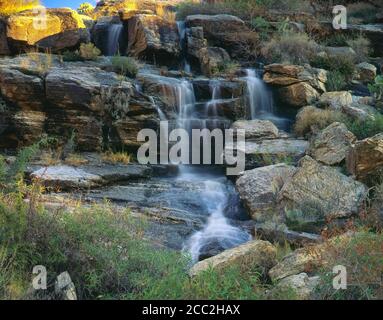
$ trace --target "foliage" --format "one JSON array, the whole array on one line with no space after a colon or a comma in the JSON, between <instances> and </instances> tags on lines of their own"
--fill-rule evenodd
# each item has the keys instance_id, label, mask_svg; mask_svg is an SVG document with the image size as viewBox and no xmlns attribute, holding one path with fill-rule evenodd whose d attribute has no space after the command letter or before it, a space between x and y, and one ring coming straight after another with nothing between
<instances>
[{"instance_id":1,"label":"foliage","mask_svg":"<svg viewBox=\"0 0 383 320\"><path fill-rule=\"evenodd\" d=\"M261 40L266 40L269 38L269 34L271 30L271 23L262 17L259 16L253 19L252 18L251 24L254 29L259 32L260 32L260 36Z\"/></svg>"},{"instance_id":2,"label":"foliage","mask_svg":"<svg viewBox=\"0 0 383 320\"><path fill-rule=\"evenodd\" d=\"M77 9L78 13L89 16L93 13L94 9L95 9L93 5L87 2L80 4L79 8Z\"/></svg>"},{"instance_id":3,"label":"foliage","mask_svg":"<svg viewBox=\"0 0 383 320\"><path fill-rule=\"evenodd\" d=\"M6 16L10 15L26 10L34 8L40 5L40 1L38 0L13 0L11 1L7 0L2 0L4 1L0 1L0 15L6 15Z\"/></svg>"},{"instance_id":4,"label":"foliage","mask_svg":"<svg viewBox=\"0 0 383 320\"><path fill-rule=\"evenodd\" d=\"M130 163L132 159L132 155L126 152L118 152L106 151L102 156L103 161L109 162L114 164L119 163L128 164Z\"/></svg>"},{"instance_id":5,"label":"foliage","mask_svg":"<svg viewBox=\"0 0 383 320\"><path fill-rule=\"evenodd\" d=\"M356 137L360 140L370 137L383 132L383 114L378 113L371 117L367 118L363 120L350 118L347 118L343 121L351 132L353 132Z\"/></svg>"},{"instance_id":6,"label":"foliage","mask_svg":"<svg viewBox=\"0 0 383 320\"><path fill-rule=\"evenodd\" d=\"M85 60L97 60L97 58L101 55L101 51L92 43L82 43L80 46L79 53L80 57L84 59Z\"/></svg>"},{"instance_id":7,"label":"foliage","mask_svg":"<svg viewBox=\"0 0 383 320\"><path fill-rule=\"evenodd\" d=\"M380 100L383 98L383 76L380 75L375 78L374 83L368 85L368 88L370 92L375 98L375 99Z\"/></svg>"},{"instance_id":8,"label":"foliage","mask_svg":"<svg viewBox=\"0 0 383 320\"><path fill-rule=\"evenodd\" d=\"M269 41L265 43L261 51L263 56L270 62L279 62L286 63L299 64L308 63L318 52L319 48L318 44L314 41L310 39L308 35L303 33L298 33L286 32L278 36L273 38Z\"/></svg>"},{"instance_id":9,"label":"foliage","mask_svg":"<svg viewBox=\"0 0 383 320\"><path fill-rule=\"evenodd\" d=\"M169 9L163 4L162 5L161 3L156 5L156 14L161 17L166 21L171 22L176 22L176 12L173 11Z\"/></svg>"},{"instance_id":10,"label":"foliage","mask_svg":"<svg viewBox=\"0 0 383 320\"><path fill-rule=\"evenodd\" d=\"M295 133L300 136L304 136L312 131L312 128L320 129L324 129L332 123L337 121L341 121L343 117L340 113L329 109L320 109L313 107L306 107L305 110L298 114L294 128Z\"/></svg>"},{"instance_id":11,"label":"foliage","mask_svg":"<svg viewBox=\"0 0 383 320\"><path fill-rule=\"evenodd\" d=\"M340 71L336 70L337 71L332 71L328 72L326 86L327 90L331 92L334 91L340 91L344 89L347 85L347 83L345 77Z\"/></svg>"},{"instance_id":12,"label":"foliage","mask_svg":"<svg viewBox=\"0 0 383 320\"><path fill-rule=\"evenodd\" d=\"M371 45L370 40L363 36L364 35L359 35L359 36L353 39L351 39L347 41L347 45L353 49L356 53L356 60L359 62L363 62L367 60L371 53Z\"/></svg>"},{"instance_id":13,"label":"foliage","mask_svg":"<svg viewBox=\"0 0 383 320\"><path fill-rule=\"evenodd\" d=\"M317 68L321 68L329 71L336 72L343 75L347 82L351 81L353 78L356 70L355 65L353 59L347 56L338 56L334 57L328 56L315 56L311 61L312 66Z\"/></svg>"},{"instance_id":14,"label":"foliage","mask_svg":"<svg viewBox=\"0 0 383 320\"><path fill-rule=\"evenodd\" d=\"M116 55L111 58L111 62L113 67L115 71L121 75L128 75L128 76L133 78L137 76L138 70L138 65L135 59L133 58L124 56Z\"/></svg>"},{"instance_id":15,"label":"foliage","mask_svg":"<svg viewBox=\"0 0 383 320\"><path fill-rule=\"evenodd\" d=\"M383 257L383 235L380 233L374 233L364 230L360 230L352 235L346 243L339 244L335 242L326 247L326 255L327 265L331 268L323 268L321 271L321 284L316 287L315 298L323 300L360 300L383 299L382 269ZM330 269L337 265L341 265L347 268L347 290L334 290L333 285L333 281L334 275Z\"/></svg>"}]
</instances>

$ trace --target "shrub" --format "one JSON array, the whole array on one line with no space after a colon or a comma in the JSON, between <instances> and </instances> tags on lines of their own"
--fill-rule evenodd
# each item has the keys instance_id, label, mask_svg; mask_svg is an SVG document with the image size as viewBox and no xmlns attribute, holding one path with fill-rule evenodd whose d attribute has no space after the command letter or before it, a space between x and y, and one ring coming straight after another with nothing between
<instances>
[{"instance_id":1,"label":"shrub","mask_svg":"<svg viewBox=\"0 0 383 320\"><path fill-rule=\"evenodd\" d=\"M328 109L320 109L313 107L306 107L303 111L298 114L294 128L295 133L300 136L304 136L312 131L313 128L321 130L325 128L334 122L342 120L342 115L338 112Z\"/></svg>"},{"instance_id":2,"label":"shrub","mask_svg":"<svg viewBox=\"0 0 383 320\"><path fill-rule=\"evenodd\" d=\"M368 88L370 92L375 98L375 99L380 100L383 98L383 76L377 76L375 79L373 84L369 84L368 87Z\"/></svg>"},{"instance_id":3,"label":"shrub","mask_svg":"<svg viewBox=\"0 0 383 320\"><path fill-rule=\"evenodd\" d=\"M264 44L264 46L261 51L263 56L270 62L279 62L296 64L300 64L307 63L317 54L319 50L319 46L315 41L311 40L307 34L301 33L296 33L286 32L280 36L272 39Z\"/></svg>"},{"instance_id":4,"label":"shrub","mask_svg":"<svg viewBox=\"0 0 383 320\"><path fill-rule=\"evenodd\" d=\"M68 50L63 52L62 57L63 61L71 62L78 61L83 61L83 59L79 54L78 50L76 51L68 51Z\"/></svg>"},{"instance_id":5,"label":"shrub","mask_svg":"<svg viewBox=\"0 0 383 320\"><path fill-rule=\"evenodd\" d=\"M339 71L330 71L329 73L328 71L326 86L327 90L331 92L332 91L340 91L344 89L347 85L347 83L344 75Z\"/></svg>"},{"instance_id":6,"label":"shrub","mask_svg":"<svg viewBox=\"0 0 383 320\"><path fill-rule=\"evenodd\" d=\"M30 70L28 71L33 71L33 70L39 74L43 75L47 73L52 67L53 63L53 57L49 49L45 50L45 53L41 53L36 49L32 49L26 53L26 58L23 58L21 62L21 67Z\"/></svg>"},{"instance_id":7,"label":"shrub","mask_svg":"<svg viewBox=\"0 0 383 320\"><path fill-rule=\"evenodd\" d=\"M383 132L383 115L377 112L373 117L362 120L350 118L345 119L344 121L349 130L354 133L355 136L360 140L370 137Z\"/></svg>"},{"instance_id":8,"label":"shrub","mask_svg":"<svg viewBox=\"0 0 383 320\"><path fill-rule=\"evenodd\" d=\"M101 55L101 51L92 43L86 43L88 44L82 43L80 46L79 53L80 57L84 59L85 60L97 60L97 58Z\"/></svg>"},{"instance_id":9,"label":"shrub","mask_svg":"<svg viewBox=\"0 0 383 320\"><path fill-rule=\"evenodd\" d=\"M311 60L311 64L313 67L320 68L334 72L336 71L343 75L347 82L351 81L353 78L356 70L354 62L352 58L345 56L338 56L334 57L328 56L316 56Z\"/></svg>"},{"instance_id":10,"label":"shrub","mask_svg":"<svg viewBox=\"0 0 383 320\"><path fill-rule=\"evenodd\" d=\"M112 65L115 71L121 75L127 75L134 78L137 75L138 71L138 65L135 59L134 59L130 57L121 56L117 55L112 57L111 60Z\"/></svg>"},{"instance_id":11,"label":"shrub","mask_svg":"<svg viewBox=\"0 0 383 320\"><path fill-rule=\"evenodd\" d=\"M4 1L0 1L0 15L9 15L17 13L26 10L34 8L40 5L40 1L38 0L14 0L10 1L6 0Z\"/></svg>"},{"instance_id":12,"label":"shrub","mask_svg":"<svg viewBox=\"0 0 383 320\"><path fill-rule=\"evenodd\" d=\"M370 40L369 40L365 37L361 35L360 35L354 39L351 39L347 41L348 46L350 46L356 53L356 58L358 62L362 62L366 61L371 53L371 45Z\"/></svg>"},{"instance_id":13,"label":"shrub","mask_svg":"<svg viewBox=\"0 0 383 320\"><path fill-rule=\"evenodd\" d=\"M383 299L382 271L383 251L383 235L380 233L374 233L363 230L351 235L349 240L342 243L334 242L326 247L326 259L328 267L321 270L321 283L316 287L315 294L315 299L328 300L348 300ZM334 290L333 283L334 275L331 268L338 265L346 266L347 274L347 290Z\"/></svg>"},{"instance_id":14,"label":"shrub","mask_svg":"<svg viewBox=\"0 0 383 320\"><path fill-rule=\"evenodd\" d=\"M77 9L78 13L79 13L83 15L87 15L89 16L93 13L94 9L95 9L93 5L87 2L80 4L79 8Z\"/></svg>"},{"instance_id":15,"label":"shrub","mask_svg":"<svg viewBox=\"0 0 383 320\"><path fill-rule=\"evenodd\" d=\"M130 163L132 159L132 155L126 152L118 152L106 151L102 156L103 161L109 162L114 164L119 163L128 164Z\"/></svg>"}]
</instances>

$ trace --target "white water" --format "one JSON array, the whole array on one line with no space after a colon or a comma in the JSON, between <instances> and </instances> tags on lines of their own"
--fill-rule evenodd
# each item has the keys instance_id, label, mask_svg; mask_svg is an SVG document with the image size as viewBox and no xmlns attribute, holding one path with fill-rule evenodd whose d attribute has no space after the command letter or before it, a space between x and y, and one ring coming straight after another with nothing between
<instances>
[{"instance_id":1,"label":"white water","mask_svg":"<svg viewBox=\"0 0 383 320\"><path fill-rule=\"evenodd\" d=\"M199 181L204 184L205 191L201 200L209 217L203 229L195 233L185 244L184 249L189 252L192 258L193 262L197 262L201 254L201 250L205 246L210 244L222 250L234 247L251 239L250 235L244 231L231 225L225 216L225 209L229 203L229 200L227 187L229 183L225 177L212 175L207 176L206 171L202 171L200 168L181 165L178 181ZM177 123L179 127L189 131L194 128L197 122L200 129L206 128L206 119L194 119L196 104L196 100L193 85L190 81L184 80L178 80L174 85L175 102L177 100L178 115L178 119ZM212 103L210 104L214 109L214 102L220 98L220 93L219 82L212 82Z\"/></svg>"},{"instance_id":2,"label":"white water","mask_svg":"<svg viewBox=\"0 0 383 320\"><path fill-rule=\"evenodd\" d=\"M278 116L275 112L274 103L272 93L258 74L256 70L252 69L246 69L247 75L244 79L245 79L247 83L248 103L249 101L251 119L255 119L268 120L274 123L279 129L288 130L291 121L289 119Z\"/></svg>"},{"instance_id":3,"label":"white water","mask_svg":"<svg viewBox=\"0 0 383 320\"><path fill-rule=\"evenodd\" d=\"M183 21L177 21L177 25L180 38L180 44L182 51L183 55L182 62L182 67L185 72L190 73L191 73L191 67L186 57L185 49L186 43L186 31L185 22Z\"/></svg>"},{"instance_id":4,"label":"white water","mask_svg":"<svg viewBox=\"0 0 383 320\"><path fill-rule=\"evenodd\" d=\"M116 55L119 51L119 40L123 29L123 25L121 24L112 24L109 26L108 35L108 41L107 54L108 56L112 56Z\"/></svg>"}]
</instances>

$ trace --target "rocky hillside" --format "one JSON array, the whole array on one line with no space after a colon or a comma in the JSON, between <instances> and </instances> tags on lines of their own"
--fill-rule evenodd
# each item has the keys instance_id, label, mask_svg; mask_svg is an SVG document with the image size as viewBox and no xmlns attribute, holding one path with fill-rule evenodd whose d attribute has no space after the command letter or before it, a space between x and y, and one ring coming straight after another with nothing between
<instances>
[{"instance_id":1,"label":"rocky hillside","mask_svg":"<svg viewBox=\"0 0 383 320\"><path fill-rule=\"evenodd\" d=\"M378 299L383 297L381 284L383 207L383 36L382 5L380 1L340 1L347 7L349 24L347 30L334 30L332 8L322 1L304 1L298 7L295 1L213 1L201 2L104 0L85 12L66 8L47 9L43 27L36 27L37 10L24 10L1 15L0 27L0 229L7 237L0 237L0 298L69 299L121 298L248 299ZM216 166L186 166L173 163L139 164L136 150L143 144L136 138L142 129L164 130L160 121L168 121L169 128L245 130L245 147L226 140L221 162ZM31 288L29 271L37 264L48 266L57 289L43 292ZM346 268L351 289L340 290L332 288L333 268L340 265ZM245 171L230 177L224 175L231 167L230 152L233 148L246 159ZM21 279L19 292L12 291L15 279ZM163 151L158 144L156 152L159 159ZM184 260L182 250L191 256Z\"/></svg>"}]
</instances>

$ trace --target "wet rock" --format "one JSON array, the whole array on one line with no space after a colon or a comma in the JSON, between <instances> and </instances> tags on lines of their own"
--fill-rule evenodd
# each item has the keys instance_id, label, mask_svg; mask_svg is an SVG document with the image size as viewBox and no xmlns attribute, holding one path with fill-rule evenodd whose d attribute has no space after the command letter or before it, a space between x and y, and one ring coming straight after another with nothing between
<instances>
[{"instance_id":1,"label":"wet rock","mask_svg":"<svg viewBox=\"0 0 383 320\"><path fill-rule=\"evenodd\" d=\"M281 190L278 197L287 210L299 210L305 206L312 208L311 216L301 217L303 220L308 219L314 222L316 221L320 223L329 219L349 217L358 213L361 206L367 194L367 187L351 178L340 173L337 169L321 165L317 161L307 156L300 161L298 170L294 174L284 185Z\"/></svg>"},{"instance_id":2,"label":"wet rock","mask_svg":"<svg viewBox=\"0 0 383 320\"><path fill-rule=\"evenodd\" d=\"M264 223L257 223L255 226L255 236L263 240L269 241L273 243L278 243L284 245L287 243L295 247L300 247L305 246L308 244L319 243L323 241L321 235L304 232L298 232L288 229L284 224L280 223L272 222L268 221Z\"/></svg>"},{"instance_id":3,"label":"wet rock","mask_svg":"<svg viewBox=\"0 0 383 320\"><path fill-rule=\"evenodd\" d=\"M333 165L341 163L345 159L350 147L356 140L356 138L352 132L348 131L347 127L343 123L335 122L314 136L310 142L310 146L308 152L313 158L322 163L328 165Z\"/></svg>"},{"instance_id":4,"label":"wet rock","mask_svg":"<svg viewBox=\"0 0 383 320\"><path fill-rule=\"evenodd\" d=\"M236 188L249 214L254 220L261 221L265 221L272 220L273 216L278 215L278 207L277 197L278 193L289 178L294 174L296 169L294 167L283 164L278 164L276 165L268 166L246 171L240 176L236 182Z\"/></svg>"},{"instance_id":5,"label":"wet rock","mask_svg":"<svg viewBox=\"0 0 383 320\"><path fill-rule=\"evenodd\" d=\"M383 171L383 132L372 137L365 139L361 141L357 141L352 147L347 155L346 164L348 172L356 177L356 179L360 180L369 184L376 182Z\"/></svg>"},{"instance_id":6,"label":"wet rock","mask_svg":"<svg viewBox=\"0 0 383 320\"><path fill-rule=\"evenodd\" d=\"M334 110L341 110L342 108L343 107L351 105L353 101L351 93L347 91L340 91L338 92L327 92L321 95L319 99L319 102L321 105L329 107Z\"/></svg>"},{"instance_id":7,"label":"wet rock","mask_svg":"<svg viewBox=\"0 0 383 320\"><path fill-rule=\"evenodd\" d=\"M201 69L204 75L211 76L215 73L224 68L226 63L231 60L229 55L225 49L218 47L207 47L209 48L204 48L200 50L200 59Z\"/></svg>"},{"instance_id":8,"label":"wet rock","mask_svg":"<svg viewBox=\"0 0 383 320\"><path fill-rule=\"evenodd\" d=\"M238 120L232 124L232 129L236 130L238 129L245 130L246 133L244 137L248 140L267 139L271 139L279 137L279 131L277 127L270 121L266 120Z\"/></svg>"},{"instance_id":9,"label":"wet rock","mask_svg":"<svg viewBox=\"0 0 383 320\"><path fill-rule=\"evenodd\" d=\"M278 284L273 288L273 292L283 291L287 291L292 290L294 295L296 299L301 300L308 300L311 298L315 288L320 282L320 276L309 277L306 273L300 273L300 274L287 277L278 282Z\"/></svg>"},{"instance_id":10,"label":"wet rock","mask_svg":"<svg viewBox=\"0 0 383 320\"><path fill-rule=\"evenodd\" d=\"M242 98L246 91L246 82L242 80L235 80L231 81L223 79L214 79L214 80L197 78L197 79L192 80L192 82L196 98L198 101L202 100L209 101L212 97L212 85L216 83L219 87L220 95L221 99L225 99Z\"/></svg>"},{"instance_id":11,"label":"wet rock","mask_svg":"<svg viewBox=\"0 0 383 320\"><path fill-rule=\"evenodd\" d=\"M72 48L77 46L82 42L89 42L89 33L83 21L76 11L66 8L59 9L47 9L46 14L46 18L44 19L45 27L35 27L36 21L36 16L41 13L31 10L20 12L9 17L7 23L7 36L9 45L13 53L19 53L19 51L24 51L31 47L36 46L43 48L48 48L55 52L60 50Z\"/></svg>"},{"instance_id":12,"label":"wet rock","mask_svg":"<svg viewBox=\"0 0 383 320\"><path fill-rule=\"evenodd\" d=\"M246 141L245 151L237 147L238 152L243 152L246 160L246 169L252 169L257 167L286 162L294 163L304 156L309 146L308 141L300 139L288 138L279 138L277 139L266 139L258 141ZM228 143L225 147L229 148L231 147Z\"/></svg>"},{"instance_id":13,"label":"wet rock","mask_svg":"<svg viewBox=\"0 0 383 320\"><path fill-rule=\"evenodd\" d=\"M102 178L98 175L91 174L79 168L76 168L64 165L60 165L58 166L53 166L39 169L31 174L31 179L37 179L40 181L42 181L45 186L55 188L69 189L84 188L88 188L100 186L102 183Z\"/></svg>"},{"instance_id":14,"label":"wet rock","mask_svg":"<svg viewBox=\"0 0 383 320\"><path fill-rule=\"evenodd\" d=\"M10 53L10 50L8 44L6 33L6 21L0 19L0 56L7 55L11 54Z\"/></svg>"},{"instance_id":15,"label":"wet rock","mask_svg":"<svg viewBox=\"0 0 383 320\"><path fill-rule=\"evenodd\" d=\"M359 64L356 67L358 72L358 76L359 80L365 83L373 82L377 74L377 68L373 65L366 62L364 62Z\"/></svg>"},{"instance_id":16,"label":"wet rock","mask_svg":"<svg viewBox=\"0 0 383 320\"><path fill-rule=\"evenodd\" d=\"M150 14L138 14L124 21L128 31L128 46L127 51L129 55L140 58L145 58L152 61L154 55L159 61L169 62L169 57L178 57L180 53L180 43L178 31L176 23L168 21L159 16Z\"/></svg>"},{"instance_id":17,"label":"wet rock","mask_svg":"<svg viewBox=\"0 0 383 320\"><path fill-rule=\"evenodd\" d=\"M186 35L187 39L186 37L187 44L186 44L188 56L200 60L201 55L201 51L202 49L206 49L208 46L207 40L204 37L203 27L192 27L188 29L187 30Z\"/></svg>"},{"instance_id":18,"label":"wet rock","mask_svg":"<svg viewBox=\"0 0 383 320\"><path fill-rule=\"evenodd\" d=\"M271 268L276 262L276 249L268 242L259 240L255 240L244 244L232 249L227 250L215 256L199 262L190 269L189 274L192 277L196 276L211 268L219 272L226 268L234 266L249 265L257 266L265 272Z\"/></svg>"},{"instance_id":19,"label":"wet rock","mask_svg":"<svg viewBox=\"0 0 383 320\"><path fill-rule=\"evenodd\" d=\"M24 70L19 70L11 66L1 65L0 68L0 87L1 93L5 100L16 105L19 108L23 110L28 110L41 111L43 107L43 103L45 98L44 83L43 79L37 75L30 74Z\"/></svg>"}]
</instances>

